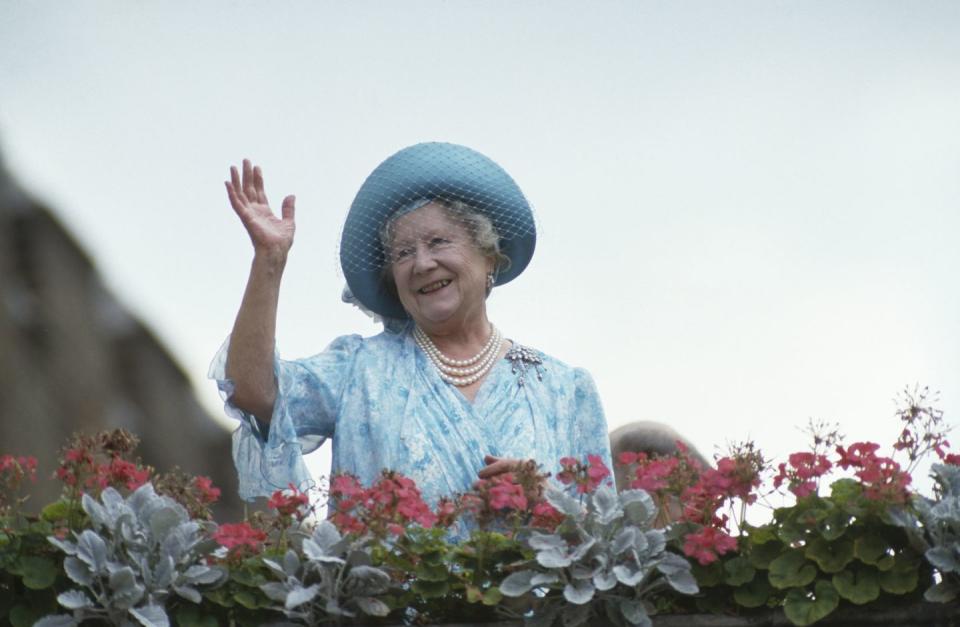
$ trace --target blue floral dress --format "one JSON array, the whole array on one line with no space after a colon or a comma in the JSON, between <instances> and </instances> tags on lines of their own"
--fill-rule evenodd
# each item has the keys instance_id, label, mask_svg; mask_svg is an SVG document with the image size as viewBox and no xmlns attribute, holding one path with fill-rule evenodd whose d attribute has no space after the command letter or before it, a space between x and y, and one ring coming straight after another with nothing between
<instances>
[{"instance_id":1,"label":"blue floral dress","mask_svg":"<svg viewBox=\"0 0 960 627\"><path fill-rule=\"evenodd\" d=\"M229 403L233 385L224 375L229 338L212 362L209 375L219 383L227 414L241 421L233 437L233 456L239 474L240 496L246 499L267 495L291 483L304 489L313 484L302 458L328 438L333 438L332 473L350 472L366 485L372 483L384 468L398 471L415 480L427 502L433 504L441 497L469 490L488 455L536 460L546 472L558 473L560 457L571 456L582 459L595 453L612 469L606 422L596 388L589 373L532 350L542 363L502 359L493 366L471 404L455 387L443 381L433 365L415 343L410 325L398 331L386 331L369 338L353 335L339 337L320 355L292 361L274 360L278 392L269 429L262 429L254 418Z\"/></svg>"}]
</instances>

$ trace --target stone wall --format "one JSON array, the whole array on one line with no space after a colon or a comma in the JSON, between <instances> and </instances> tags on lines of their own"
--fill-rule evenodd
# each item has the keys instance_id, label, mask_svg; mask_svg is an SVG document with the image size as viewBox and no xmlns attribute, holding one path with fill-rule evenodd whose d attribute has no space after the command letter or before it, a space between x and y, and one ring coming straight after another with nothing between
<instances>
[{"instance_id":1,"label":"stone wall","mask_svg":"<svg viewBox=\"0 0 960 627\"><path fill-rule=\"evenodd\" d=\"M236 478L230 456L230 435L201 408L182 369L145 325L131 315L120 301L105 288L90 257L48 209L26 195L0 164L0 453L33 454L39 459L42 476L49 476L55 468L56 450L74 431L93 433L104 428L124 427L141 437L140 453L145 462L165 471L176 465L190 473L208 475L222 488L223 500L217 511L218 517L240 517L240 504L236 496ZM45 503L57 497L57 484L43 480L32 497Z\"/></svg>"}]
</instances>

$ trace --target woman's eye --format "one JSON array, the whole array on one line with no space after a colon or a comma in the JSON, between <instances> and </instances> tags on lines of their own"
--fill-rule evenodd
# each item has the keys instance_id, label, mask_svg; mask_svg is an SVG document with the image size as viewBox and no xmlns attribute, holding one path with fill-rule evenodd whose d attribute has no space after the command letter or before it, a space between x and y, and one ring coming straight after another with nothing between
<instances>
[{"instance_id":1,"label":"woman's eye","mask_svg":"<svg viewBox=\"0 0 960 627\"><path fill-rule=\"evenodd\" d=\"M414 249L410 247L406 248L402 248L394 252L394 259L401 260L407 258L413 254Z\"/></svg>"},{"instance_id":2,"label":"woman's eye","mask_svg":"<svg viewBox=\"0 0 960 627\"><path fill-rule=\"evenodd\" d=\"M439 237L435 237L430 240L429 244L434 247L444 245L450 243L450 241L444 238Z\"/></svg>"}]
</instances>

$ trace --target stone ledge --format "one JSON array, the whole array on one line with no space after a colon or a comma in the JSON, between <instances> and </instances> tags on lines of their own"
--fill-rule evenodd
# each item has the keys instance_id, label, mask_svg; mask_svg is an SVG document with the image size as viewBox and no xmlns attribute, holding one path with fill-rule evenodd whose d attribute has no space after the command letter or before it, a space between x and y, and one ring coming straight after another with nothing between
<instances>
[{"instance_id":1,"label":"stone ledge","mask_svg":"<svg viewBox=\"0 0 960 627\"><path fill-rule=\"evenodd\" d=\"M859 627L877 626L892 627L960 627L960 603L945 604L924 602L895 608L873 609L845 607L814 624L815 626L832 627L850 626ZM653 627L793 627L782 611L778 610L769 613L746 616L729 616L709 614L684 614L653 616ZM453 623L440 625L436 627L523 627L523 621L502 621L483 623ZM588 627L609 627L612 623L592 621Z\"/></svg>"}]
</instances>

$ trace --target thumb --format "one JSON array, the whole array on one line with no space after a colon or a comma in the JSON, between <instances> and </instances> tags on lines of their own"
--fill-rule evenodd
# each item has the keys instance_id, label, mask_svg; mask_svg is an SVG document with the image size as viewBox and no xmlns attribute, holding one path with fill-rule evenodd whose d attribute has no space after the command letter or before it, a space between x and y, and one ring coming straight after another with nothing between
<instances>
[{"instance_id":1,"label":"thumb","mask_svg":"<svg viewBox=\"0 0 960 627\"><path fill-rule=\"evenodd\" d=\"M287 195L282 202L281 211L282 219L286 221L287 220L293 221L295 216L295 203L296 197L293 195Z\"/></svg>"}]
</instances>

